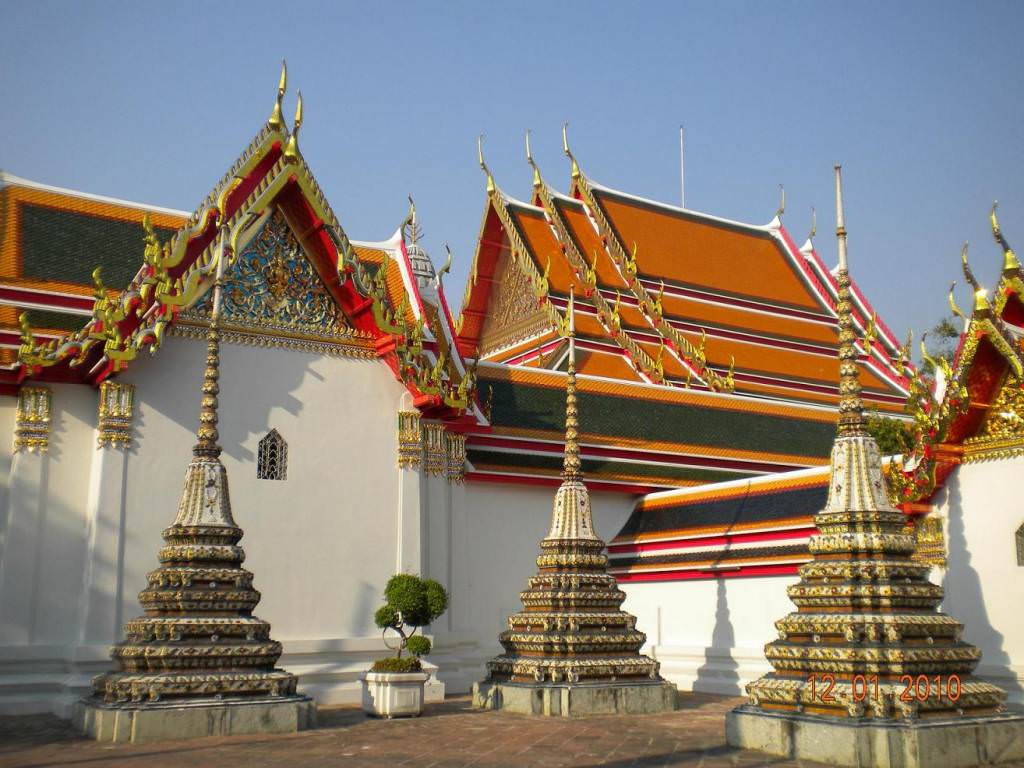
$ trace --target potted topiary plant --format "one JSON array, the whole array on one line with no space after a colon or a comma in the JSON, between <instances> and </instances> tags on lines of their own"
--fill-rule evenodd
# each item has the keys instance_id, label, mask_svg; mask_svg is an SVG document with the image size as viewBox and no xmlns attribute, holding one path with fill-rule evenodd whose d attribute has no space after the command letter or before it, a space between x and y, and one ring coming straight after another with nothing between
<instances>
[{"instance_id":1,"label":"potted topiary plant","mask_svg":"<svg viewBox=\"0 0 1024 768\"><path fill-rule=\"evenodd\" d=\"M436 620L447 609L449 597L442 585L436 581L409 574L397 574L388 581L384 592L386 603L375 612L375 624L382 629L386 645L396 651L396 656L376 660L372 667L363 677L363 708L369 714L385 717L417 716L423 712L424 686L429 675L422 670L420 658L431 651L431 640L422 635L422 628Z\"/></svg>"}]
</instances>

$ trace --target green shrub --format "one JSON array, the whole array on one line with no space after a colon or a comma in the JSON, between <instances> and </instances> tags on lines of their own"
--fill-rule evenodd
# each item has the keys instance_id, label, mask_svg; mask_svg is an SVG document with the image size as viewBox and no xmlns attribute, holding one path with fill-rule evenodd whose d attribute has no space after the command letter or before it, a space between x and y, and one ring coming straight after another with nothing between
<instances>
[{"instance_id":1,"label":"green shrub","mask_svg":"<svg viewBox=\"0 0 1024 768\"><path fill-rule=\"evenodd\" d=\"M401 658L390 657L376 660L371 668L371 672L397 673L405 673L418 672L422 670L422 666L419 658L413 656L409 657Z\"/></svg>"},{"instance_id":2,"label":"green shrub","mask_svg":"<svg viewBox=\"0 0 1024 768\"><path fill-rule=\"evenodd\" d=\"M409 637L407 644L407 649L409 653L416 657L420 657L429 653L432 647L431 639L420 635Z\"/></svg>"},{"instance_id":3,"label":"green shrub","mask_svg":"<svg viewBox=\"0 0 1024 768\"><path fill-rule=\"evenodd\" d=\"M408 648L415 658L429 653L432 643L425 637L415 635L418 629L432 623L448 608L449 596L443 586L434 579L424 579L412 574L397 574L390 578L384 590L386 603L374 613L375 624L384 630L393 630L401 637L395 658L401 659L403 650Z\"/></svg>"}]
</instances>

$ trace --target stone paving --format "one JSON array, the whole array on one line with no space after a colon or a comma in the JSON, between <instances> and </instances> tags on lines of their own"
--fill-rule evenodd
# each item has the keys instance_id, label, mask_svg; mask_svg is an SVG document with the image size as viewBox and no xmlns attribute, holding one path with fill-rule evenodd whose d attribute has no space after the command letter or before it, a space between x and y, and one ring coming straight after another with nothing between
<instances>
[{"instance_id":1,"label":"stone paving","mask_svg":"<svg viewBox=\"0 0 1024 768\"><path fill-rule=\"evenodd\" d=\"M61 765L129 768L200 767L235 768L343 766L357 768L383 766L474 768L566 767L649 768L655 766L692 766L696 768L751 768L755 766L818 768L820 764L803 761L787 761L757 753L729 749L724 742L724 715L742 699L696 694L682 694L678 711L659 715L594 717L583 720L548 719L473 710L468 697L449 698L442 704L429 705L421 718L388 721L368 718L356 707L321 708L319 729L287 735L215 738L134 746L101 744L80 738L66 722L51 716L0 717L0 766L14 768L42 768Z\"/></svg>"}]
</instances>

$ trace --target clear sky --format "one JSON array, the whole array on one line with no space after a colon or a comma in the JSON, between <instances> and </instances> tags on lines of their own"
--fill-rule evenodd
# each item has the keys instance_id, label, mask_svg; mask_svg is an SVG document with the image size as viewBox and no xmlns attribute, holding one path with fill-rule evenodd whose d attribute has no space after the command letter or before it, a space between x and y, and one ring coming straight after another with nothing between
<instances>
[{"instance_id":1,"label":"clear sky","mask_svg":"<svg viewBox=\"0 0 1024 768\"><path fill-rule=\"evenodd\" d=\"M485 201L483 177L476 164L475 137L484 132L486 156L500 186L513 197L528 198L531 178L523 153L523 131L532 128L534 152L549 182L565 190L569 168L560 150L560 124L569 119L571 144L587 175L608 186L675 204L679 196L678 125L686 124L686 205L696 210L753 223L767 223L778 205L778 183L787 188L786 226L799 244L808 232L811 205L818 207L818 249L830 266L835 260L832 164L843 162L851 271L897 335L927 327L945 313L948 284L959 276L959 245L970 239L975 272L991 285L1001 259L986 224L989 205L998 197L1005 235L1021 251L1024 240L1024 2L866 2L656 3L612 2L360 2L0 2L0 168L41 182L192 211L265 121L272 107L281 57L289 61L288 117L292 114L296 87L303 91L306 113L300 146L343 225L353 239L385 240L402 221L408 192L416 197L428 249L439 266L445 240L457 255L447 291L459 305Z\"/></svg>"}]
</instances>

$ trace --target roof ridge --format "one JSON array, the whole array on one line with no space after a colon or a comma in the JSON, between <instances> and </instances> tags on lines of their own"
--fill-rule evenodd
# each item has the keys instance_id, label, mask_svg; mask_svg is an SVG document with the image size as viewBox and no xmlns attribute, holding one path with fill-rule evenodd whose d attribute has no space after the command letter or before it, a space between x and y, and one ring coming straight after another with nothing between
<instances>
[{"instance_id":1,"label":"roof ridge","mask_svg":"<svg viewBox=\"0 0 1024 768\"><path fill-rule=\"evenodd\" d=\"M132 201L46 184L15 175L0 169L0 187L15 186L39 190L99 202L133 208L139 210L178 216L186 219L192 214L186 211Z\"/></svg>"},{"instance_id":2,"label":"roof ridge","mask_svg":"<svg viewBox=\"0 0 1024 768\"><path fill-rule=\"evenodd\" d=\"M669 204L650 198L630 193L604 185L587 176L587 182L595 190L620 196L626 199L654 206L663 209L667 212L684 214L717 223L745 228L762 233L769 233L777 229L773 224L776 220L775 216L768 224L761 225L744 222Z\"/></svg>"}]
</instances>

